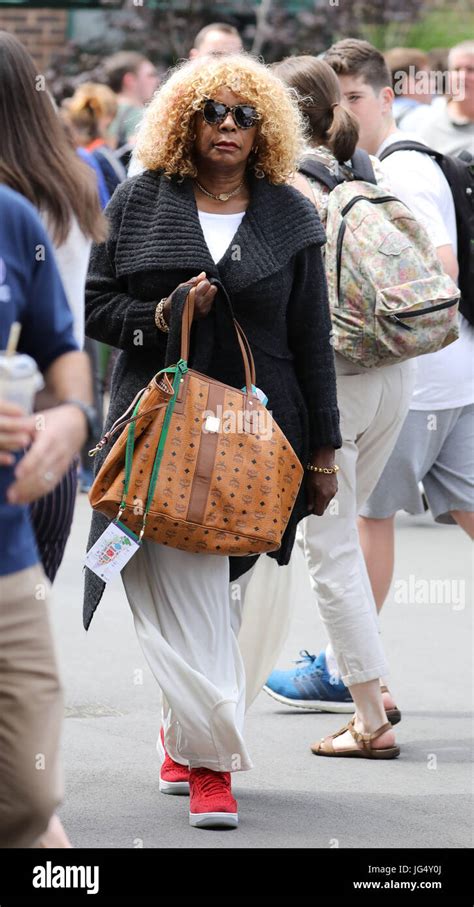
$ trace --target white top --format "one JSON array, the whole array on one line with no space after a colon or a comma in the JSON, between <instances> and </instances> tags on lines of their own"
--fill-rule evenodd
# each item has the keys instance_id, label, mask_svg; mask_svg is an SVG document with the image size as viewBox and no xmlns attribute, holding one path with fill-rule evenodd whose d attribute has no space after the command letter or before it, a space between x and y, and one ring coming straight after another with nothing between
<instances>
[{"instance_id":1,"label":"white top","mask_svg":"<svg viewBox=\"0 0 474 907\"><path fill-rule=\"evenodd\" d=\"M73 317L73 325L74 335L80 349L84 347L85 318L85 287L92 241L83 234L74 215L71 220L71 226L65 242L59 247L54 246L55 258L66 295ZM45 227L49 230L47 218L40 211Z\"/></svg>"},{"instance_id":2,"label":"white top","mask_svg":"<svg viewBox=\"0 0 474 907\"><path fill-rule=\"evenodd\" d=\"M246 211L232 214L220 214L210 213L198 210L199 219L205 239L212 257L215 263L219 262L225 253L238 229ZM236 254L240 251L236 249Z\"/></svg>"},{"instance_id":3,"label":"white top","mask_svg":"<svg viewBox=\"0 0 474 907\"><path fill-rule=\"evenodd\" d=\"M145 168L138 159L136 155L136 151L134 147L127 170L127 174L128 178L139 175L145 171Z\"/></svg>"},{"instance_id":4,"label":"white top","mask_svg":"<svg viewBox=\"0 0 474 907\"><path fill-rule=\"evenodd\" d=\"M399 151L394 153L381 163L382 170L386 173L394 194L404 202L413 212L418 220L425 227L432 242L435 247L451 244L456 255L457 249L457 239L454 203L449 185L441 169L435 161L426 154L415 151ZM377 157L390 145L396 142L409 140L420 142L418 134L398 130L386 138L377 151Z\"/></svg>"},{"instance_id":5,"label":"white top","mask_svg":"<svg viewBox=\"0 0 474 907\"><path fill-rule=\"evenodd\" d=\"M417 357L417 378L410 409L428 411L454 408L468 405L474 402L474 327L460 313L459 320L460 336L456 341L438 352Z\"/></svg>"},{"instance_id":6,"label":"white top","mask_svg":"<svg viewBox=\"0 0 474 907\"><path fill-rule=\"evenodd\" d=\"M414 151L398 151L380 163L395 195L402 200L425 227L434 247L450 244L457 255L457 236L454 203L449 185L440 168L428 155ZM474 328L460 315L460 338L442 350L417 358L417 378L410 409L417 410L430 410L449 409L474 403L473 363L474 359ZM398 130L384 140L377 152L378 157L388 145L396 141L407 139L419 141L419 136Z\"/></svg>"}]
</instances>

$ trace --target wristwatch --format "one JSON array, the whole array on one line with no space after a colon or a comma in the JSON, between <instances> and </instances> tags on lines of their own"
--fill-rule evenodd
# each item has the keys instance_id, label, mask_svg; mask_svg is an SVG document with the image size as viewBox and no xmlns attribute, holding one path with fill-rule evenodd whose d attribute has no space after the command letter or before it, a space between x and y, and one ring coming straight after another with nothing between
<instances>
[{"instance_id":1,"label":"wristwatch","mask_svg":"<svg viewBox=\"0 0 474 907\"><path fill-rule=\"evenodd\" d=\"M69 405L76 406L84 414L88 428L88 436L85 443L94 442L101 436L102 428L102 423L95 407L80 400L76 399L66 399L59 402L58 405Z\"/></svg>"}]
</instances>

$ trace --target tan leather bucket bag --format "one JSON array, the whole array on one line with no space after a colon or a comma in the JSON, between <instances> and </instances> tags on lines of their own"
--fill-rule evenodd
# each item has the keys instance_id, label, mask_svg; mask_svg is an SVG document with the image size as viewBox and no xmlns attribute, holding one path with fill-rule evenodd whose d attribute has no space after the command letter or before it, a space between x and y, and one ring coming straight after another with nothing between
<instances>
[{"instance_id":1,"label":"tan leather bucket bag","mask_svg":"<svg viewBox=\"0 0 474 907\"><path fill-rule=\"evenodd\" d=\"M237 320L233 321L244 365L246 388L242 392L187 367L195 292L193 287L188 294L182 314L181 357L177 364L161 370L139 394L93 451L101 450L117 432L122 430L97 474L89 495L92 507L113 519L117 518L137 535L178 549L222 555L246 556L278 549L293 508L303 476L302 465L283 433L253 390L255 383L255 366L248 341Z\"/></svg>"}]
</instances>

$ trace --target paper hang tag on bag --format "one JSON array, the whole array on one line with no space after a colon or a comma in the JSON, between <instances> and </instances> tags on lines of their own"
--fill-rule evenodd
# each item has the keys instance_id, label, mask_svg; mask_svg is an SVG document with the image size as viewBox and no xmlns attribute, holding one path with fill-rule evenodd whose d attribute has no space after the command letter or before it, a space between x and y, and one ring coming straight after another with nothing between
<instances>
[{"instance_id":1,"label":"paper hang tag on bag","mask_svg":"<svg viewBox=\"0 0 474 907\"><path fill-rule=\"evenodd\" d=\"M88 552L84 563L101 579L105 582L109 582L117 576L140 547L137 536L131 530L118 520L114 520L106 529Z\"/></svg>"}]
</instances>

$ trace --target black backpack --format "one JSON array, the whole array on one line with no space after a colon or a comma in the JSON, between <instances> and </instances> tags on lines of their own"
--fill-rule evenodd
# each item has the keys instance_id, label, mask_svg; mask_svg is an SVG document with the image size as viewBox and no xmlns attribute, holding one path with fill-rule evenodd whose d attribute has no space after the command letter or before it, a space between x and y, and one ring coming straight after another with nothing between
<instances>
[{"instance_id":1,"label":"black backpack","mask_svg":"<svg viewBox=\"0 0 474 907\"><path fill-rule=\"evenodd\" d=\"M408 140L402 140L393 143L382 152L379 159L382 161L391 154L397 151L418 151L430 155L440 167L450 187L455 207L458 248L457 252L459 268L458 284L461 291L460 311L469 322L474 326L474 156L465 150L459 156L445 155L421 143Z\"/></svg>"}]
</instances>

